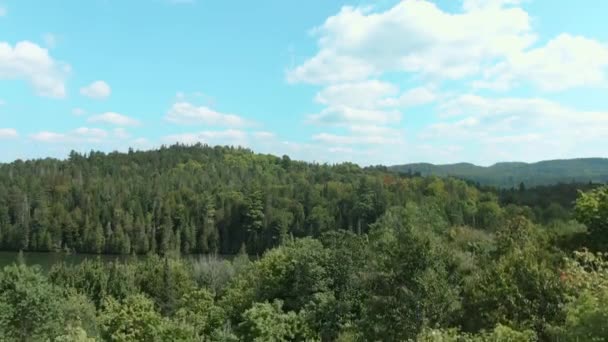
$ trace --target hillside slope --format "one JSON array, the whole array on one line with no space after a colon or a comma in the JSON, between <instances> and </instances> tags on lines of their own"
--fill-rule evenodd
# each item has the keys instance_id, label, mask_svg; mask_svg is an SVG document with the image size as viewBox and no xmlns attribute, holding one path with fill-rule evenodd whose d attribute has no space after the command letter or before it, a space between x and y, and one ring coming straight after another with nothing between
<instances>
[{"instance_id":1,"label":"hillside slope","mask_svg":"<svg viewBox=\"0 0 608 342\"><path fill-rule=\"evenodd\" d=\"M419 163L391 166L392 170L404 173L419 173L423 175L452 176L469 180L485 185L500 187L516 187L522 182L527 186L545 185L574 182L591 182L604 183L608 182L608 159L602 158L585 158L583 159L557 160L543 161L535 163L510 162L498 163L488 167L479 166L467 163L436 165L425 163Z\"/></svg>"}]
</instances>

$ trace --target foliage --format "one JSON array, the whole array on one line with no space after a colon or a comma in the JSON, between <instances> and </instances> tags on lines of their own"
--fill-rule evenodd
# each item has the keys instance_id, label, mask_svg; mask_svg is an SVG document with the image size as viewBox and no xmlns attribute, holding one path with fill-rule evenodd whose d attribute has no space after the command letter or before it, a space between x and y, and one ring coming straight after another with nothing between
<instances>
[{"instance_id":1,"label":"foliage","mask_svg":"<svg viewBox=\"0 0 608 342\"><path fill-rule=\"evenodd\" d=\"M244 244L249 254L259 255L290 237L319 236L327 231L345 230L364 234L389 206L401 206L428 200L424 208L444 217L445 222L475 225L479 191L459 180L414 178L378 169L363 169L353 164L323 165L299 162L268 155L255 154L249 149L199 145L192 146L176 145L146 152L112 153L91 152L87 154L72 152L67 160L46 159L0 164L0 250L44 251L65 250L90 253L133 254L213 253L236 254Z\"/></svg>"},{"instance_id":2,"label":"foliage","mask_svg":"<svg viewBox=\"0 0 608 342\"><path fill-rule=\"evenodd\" d=\"M47 336L51 336L59 330L61 326L60 295L56 288L49 284L38 268L29 268L22 264L5 267L0 274L0 338L6 340L25 341L31 339L41 339Z\"/></svg>"},{"instance_id":3,"label":"foliage","mask_svg":"<svg viewBox=\"0 0 608 342\"><path fill-rule=\"evenodd\" d=\"M121 302L109 297L104 300L100 317L103 338L108 341L126 342L131 341L161 341L160 337L163 335L163 317L155 310L153 302L144 296L139 294L127 297Z\"/></svg>"},{"instance_id":4,"label":"foliage","mask_svg":"<svg viewBox=\"0 0 608 342\"><path fill-rule=\"evenodd\" d=\"M243 322L238 326L243 333L243 338L248 341L260 342L297 341L313 341L315 338L303 323L298 315L292 311L287 313L283 312L282 307L282 302L277 300L272 303L256 303L243 314Z\"/></svg>"},{"instance_id":5,"label":"foliage","mask_svg":"<svg viewBox=\"0 0 608 342\"><path fill-rule=\"evenodd\" d=\"M593 242L592 248L593 247L603 250L608 248L608 186L598 188L586 193L581 193L579 198L577 199L575 207L576 219L587 226L590 236L589 241Z\"/></svg>"},{"instance_id":6,"label":"foliage","mask_svg":"<svg viewBox=\"0 0 608 342\"><path fill-rule=\"evenodd\" d=\"M367 340L414 338L425 324L434 325L449 324L460 307L458 281L450 272L451 266L450 256L443 250L441 243L432 233L417 230L411 223L412 217L407 210L397 208L389 211L384 217L374 225L370 234L371 251L374 256L370 262L364 279L368 292L361 324L365 327L364 333Z\"/></svg>"},{"instance_id":7,"label":"foliage","mask_svg":"<svg viewBox=\"0 0 608 342\"><path fill-rule=\"evenodd\" d=\"M566 315L565 324L553 328L555 337L562 341L605 341L608 337L608 328L605 324L608 320L608 262L605 254L594 254L584 251L575 253L574 258L568 260L562 274L562 279L571 292L565 309Z\"/></svg>"},{"instance_id":8,"label":"foliage","mask_svg":"<svg viewBox=\"0 0 608 342\"><path fill-rule=\"evenodd\" d=\"M110 261L92 256L79 263L56 263L46 274L38 267L24 265L25 259L0 271L0 341L475 341L600 341L608 339L608 268L605 239L608 197L606 188L589 185L571 209L574 184L536 189L523 185L510 190L480 189L457 179L395 174L382 167L361 168L353 164L324 165L304 163L234 148L178 145L149 152L72 154L67 161L43 160L0 164L0 249L49 251L59 249L78 252L128 254L132 256ZM582 245L595 251L571 253ZM184 256L191 253L204 254L195 258Z\"/></svg>"}]
</instances>

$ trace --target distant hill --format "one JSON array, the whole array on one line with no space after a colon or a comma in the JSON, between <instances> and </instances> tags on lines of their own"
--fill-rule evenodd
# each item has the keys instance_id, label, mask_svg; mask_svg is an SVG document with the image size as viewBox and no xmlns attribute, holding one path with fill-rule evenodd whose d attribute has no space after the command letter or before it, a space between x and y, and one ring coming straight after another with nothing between
<instances>
[{"instance_id":1,"label":"distant hill","mask_svg":"<svg viewBox=\"0 0 608 342\"><path fill-rule=\"evenodd\" d=\"M510 162L498 163L488 167L479 166L468 163L462 163L442 165L437 165L426 163L418 163L393 166L389 169L403 173L418 173L422 175L451 176L461 178L486 185L505 188L516 187L522 182L527 186L548 185L560 183L581 182L608 183L608 159L604 158L582 158L584 159L553 160L534 163Z\"/></svg>"}]
</instances>

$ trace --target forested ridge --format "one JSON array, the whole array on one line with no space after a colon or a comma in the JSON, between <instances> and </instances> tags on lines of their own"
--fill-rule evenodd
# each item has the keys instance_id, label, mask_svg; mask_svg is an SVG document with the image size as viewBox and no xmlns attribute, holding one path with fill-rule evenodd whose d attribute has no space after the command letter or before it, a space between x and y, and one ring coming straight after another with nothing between
<instances>
[{"instance_id":1,"label":"forested ridge","mask_svg":"<svg viewBox=\"0 0 608 342\"><path fill-rule=\"evenodd\" d=\"M502 162L486 167L476 165L468 163L463 163L440 165L436 165L425 163L420 163L391 166L392 170L404 173L416 173L425 176L433 175L442 177L449 176L456 177L472 181L483 185L504 188L516 187L521 183L531 186L553 185L559 183L586 183L590 182L601 183L608 183L608 159L604 158L578 158L580 159L550 160L533 163L513 162Z\"/></svg>"},{"instance_id":2,"label":"forested ridge","mask_svg":"<svg viewBox=\"0 0 608 342\"><path fill-rule=\"evenodd\" d=\"M508 189L478 187L459 179L398 174L384 167L362 168L353 164L324 165L301 162L238 148L176 145L146 152L71 154L68 160L18 161L0 166L0 236L3 249L139 255L124 261L106 262L94 258L78 264L58 263L46 272L21 260L0 272L0 341L419 341L423 342L560 341L608 341L608 186L590 183L532 187L524 184ZM197 258L181 258L182 254L206 254ZM237 254L229 259L218 259L219 254Z\"/></svg>"},{"instance_id":3,"label":"forested ridge","mask_svg":"<svg viewBox=\"0 0 608 342\"><path fill-rule=\"evenodd\" d=\"M72 153L66 161L51 159L16 162L0 166L0 245L2 249L43 251L64 250L91 253L145 254L150 252L163 254L169 252L235 254L245 245L249 254L258 254L287 237L317 236L326 231L339 229L362 233L390 207L412 203L436 202L438 210L454 225L466 225L489 229L496 219L498 207L495 199L458 180L414 177L407 177L378 168L363 169L354 164L325 165L311 164L273 156L256 154L249 150L229 147L187 146L176 145L153 151L105 154L95 151L84 155Z\"/></svg>"}]
</instances>

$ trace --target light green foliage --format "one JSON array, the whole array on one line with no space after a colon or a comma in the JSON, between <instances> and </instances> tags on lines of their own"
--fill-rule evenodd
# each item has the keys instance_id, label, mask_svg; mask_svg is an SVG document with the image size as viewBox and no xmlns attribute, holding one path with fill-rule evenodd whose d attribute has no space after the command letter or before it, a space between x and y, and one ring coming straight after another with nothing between
<instances>
[{"instance_id":1,"label":"light green foliage","mask_svg":"<svg viewBox=\"0 0 608 342\"><path fill-rule=\"evenodd\" d=\"M136 292L135 277L135 273L132 265L116 262L105 263L100 260L87 260L77 265L67 265L62 263L54 265L49 273L49 279L53 284L67 288L72 288L89 297L98 308L104 297L111 296L117 299L122 299Z\"/></svg>"},{"instance_id":2,"label":"light green foliage","mask_svg":"<svg viewBox=\"0 0 608 342\"><path fill-rule=\"evenodd\" d=\"M164 321L163 317L155 310L153 302L149 299L142 295L134 295L126 298L121 302L109 297L104 300L103 307L100 317L102 336L105 340L119 342L151 341L161 341L161 336L163 335Z\"/></svg>"},{"instance_id":3,"label":"light green foliage","mask_svg":"<svg viewBox=\"0 0 608 342\"><path fill-rule=\"evenodd\" d=\"M496 230L500 226L502 222L503 216L503 212L499 205L494 201L485 201L480 203L477 207L476 221L477 227L490 231Z\"/></svg>"},{"instance_id":4,"label":"light green foliage","mask_svg":"<svg viewBox=\"0 0 608 342\"><path fill-rule=\"evenodd\" d=\"M63 317L63 321L66 326L73 329L67 331L68 335L77 331L83 331L86 336L97 337L99 334L99 329L96 315L97 315L96 309L94 304L87 296L77 292L73 289L67 289L61 300L60 307Z\"/></svg>"},{"instance_id":5,"label":"light green foliage","mask_svg":"<svg viewBox=\"0 0 608 342\"><path fill-rule=\"evenodd\" d=\"M561 314L560 308L564 300L564 289L558 277L557 266L546 256L543 243L536 236L536 228L524 218L517 218L510 222L499 231L497 239L498 251L497 260L486 260L482 270L474 277L470 279L465 289L465 326L470 330L488 329L498 324L504 324L522 329L533 329L539 332L543 332L548 323L559 321Z\"/></svg>"},{"instance_id":6,"label":"light green foliage","mask_svg":"<svg viewBox=\"0 0 608 342\"><path fill-rule=\"evenodd\" d=\"M411 223L408 211L397 208L389 211L372 228L370 235L370 243L372 258L366 271L365 280L369 294L364 307L362 326L367 340L394 340L414 338L424 324L437 325L448 323L461 306L458 298L459 286L448 270L451 260L443 249L441 242L429 232L418 231Z\"/></svg>"},{"instance_id":7,"label":"light green foliage","mask_svg":"<svg viewBox=\"0 0 608 342\"><path fill-rule=\"evenodd\" d=\"M576 252L573 259L569 259L562 273L561 278L568 288L570 293L569 300L565 308L566 314L565 324L553 328L555 337L561 341L606 341L608 337L608 293L608 262L605 254L594 254L587 252Z\"/></svg>"},{"instance_id":8,"label":"light green foliage","mask_svg":"<svg viewBox=\"0 0 608 342\"><path fill-rule=\"evenodd\" d=\"M216 256L204 256L192 261L193 277L196 281L198 285L209 289L215 293L222 293L235 275L236 271L231 261L221 259Z\"/></svg>"},{"instance_id":9,"label":"light green foliage","mask_svg":"<svg viewBox=\"0 0 608 342\"><path fill-rule=\"evenodd\" d=\"M237 278L233 285L228 291L223 301L223 306L231 312L230 317L235 318L245 311L255 302L263 302L278 299L283 300L285 309L291 311L298 311L303 308L305 304L309 302L315 293L327 291L329 276L326 266L328 255L320 242L312 239L299 239L286 244L268 252L259 260L255 262L249 272Z\"/></svg>"},{"instance_id":10,"label":"light green foliage","mask_svg":"<svg viewBox=\"0 0 608 342\"><path fill-rule=\"evenodd\" d=\"M0 340L13 341L26 341L40 339L53 335L61 329L60 293L50 284L46 280L38 268L30 268L22 264L5 267L0 274Z\"/></svg>"},{"instance_id":11,"label":"light green foliage","mask_svg":"<svg viewBox=\"0 0 608 342\"><path fill-rule=\"evenodd\" d=\"M89 337L84 329L78 326L74 326L68 325L66 329L65 333L55 338L52 342L96 342L95 338Z\"/></svg>"},{"instance_id":12,"label":"light green foliage","mask_svg":"<svg viewBox=\"0 0 608 342\"><path fill-rule=\"evenodd\" d=\"M608 185L585 193L581 192L575 206L576 219L587 226L590 234L590 238L589 240L593 247L599 248L604 251L608 246Z\"/></svg>"},{"instance_id":13,"label":"light green foliage","mask_svg":"<svg viewBox=\"0 0 608 342\"><path fill-rule=\"evenodd\" d=\"M315 339L300 317L292 311L285 313L282 309L282 302L277 300L272 303L256 303L243 314L243 321L239 324L239 329L242 333L243 338L247 341L260 342L299 341L314 341Z\"/></svg>"},{"instance_id":14,"label":"light green foliage","mask_svg":"<svg viewBox=\"0 0 608 342\"><path fill-rule=\"evenodd\" d=\"M442 330L436 329L426 329L421 332L416 339L417 342L532 342L537 341L537 337L533 331L528 330L518 331L506 326L498 324L491 332L483 332L476 334L459 333L457 329L446 329Z\"/></svg>"},{"instance_id":15,"label":"light green foliage","mask_svg":"<svg viewBox=\"0 0 608 342\"><path fill-rule=\"evenodd\" d=\"M214 331L222 327L226 319L224 310L216 305L212 293L206 290L198 289L186 294L180 299L178 308L174 316L174 320L188 326L193 327L195 334L202 338L211 336Z\"/></svg>"}]
</instances>

